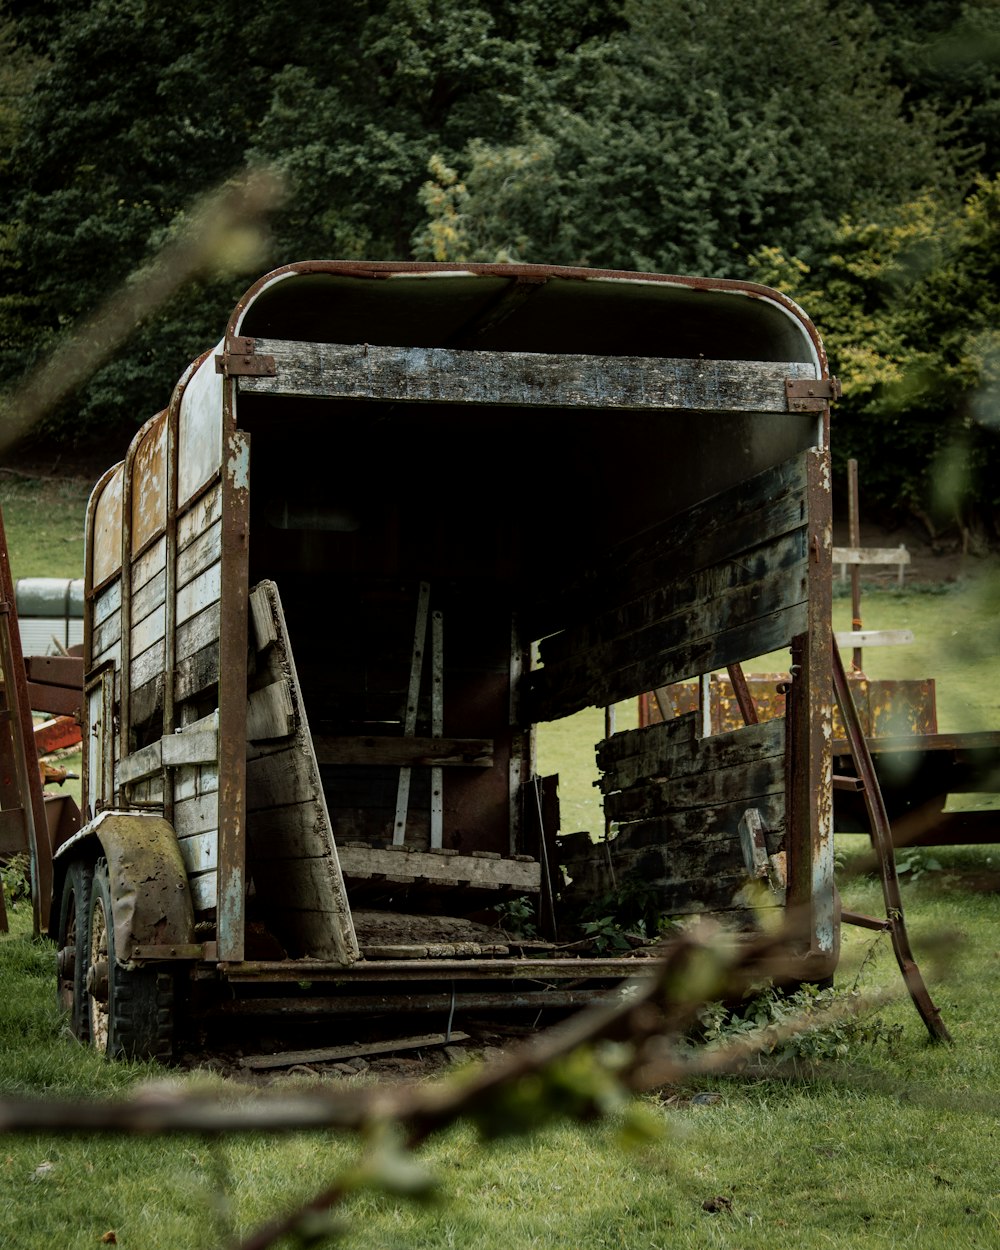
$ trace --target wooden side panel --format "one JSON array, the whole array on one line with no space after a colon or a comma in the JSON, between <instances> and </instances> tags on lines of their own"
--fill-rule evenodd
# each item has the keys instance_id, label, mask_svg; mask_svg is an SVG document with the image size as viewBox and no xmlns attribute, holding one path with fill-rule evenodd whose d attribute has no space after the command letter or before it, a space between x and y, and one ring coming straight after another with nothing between
<instances>
[{"instance_id":1,"label":"wooden side panel","mask_svg":"<svg viewBox=\"0 0 1000 1250\"><path fill-rule=\"evenodd\" d=\"M750 807L760 812L770 855L783 849L785 830L785 721L775 720L706 739L695 737L697 717L690 715L616 735L598 745L598 759L607 812L618 825L617 835L610 843L611 862L618 888L653 895L661 914L676 915L703 912L743 911L749 906L748 875L740 845L739 822ZM604 870L600 864L589 865L585 847L575 851L580 862L567 865L577 892L602 888Z\"/></svg>"},{"instance_id":2,"label":"wooden side panel","mask_svg":"<svg viewBox=\"0 0 1000 1250\"><path fill-rule=\"evenodd\" d=\"M567 627L540 643L541 667L531 674L529 699L532 720L548 720L568 715L588 705L603 706L641 694L644 690L693 676L785 646L807 627L807 585L809 546L805 514L805 469L798 457L693 508L614 552L585 585L567 588Z\"/></svg>"},{"instance_id":3,"label":"wooden side panel","mask_svg":"<svg viewBox=\"0 0 1000 1250\"><path fill-rule=\"evenodd\" d=\"M358 957L358 947L337 852L276 586L264 581L250 593L251 644L256 653L256 672L249 695L246 801L249 866L258 899L274 932L293 956L339 960L346 965Z\"/></svg>"}]
</instances>

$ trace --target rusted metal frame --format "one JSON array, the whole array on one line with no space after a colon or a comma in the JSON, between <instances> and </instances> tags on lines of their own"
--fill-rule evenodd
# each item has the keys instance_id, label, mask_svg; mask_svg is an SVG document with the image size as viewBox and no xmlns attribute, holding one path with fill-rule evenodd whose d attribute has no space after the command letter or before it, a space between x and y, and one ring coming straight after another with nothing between
<instances>
[{"instance_id":1,"label":"rusted metal frame","mask_svg":"<svg viewBox=\"0 0 1000 1250\"><path fill-rule=\"evenodd\" d=\"M134 748L134 737L131 715L131 707L132 593L133 554L132 549L132 505L134 490L134 465L139 450L161 413L144 423L130 444L124 462L122 486L121 582L121 676L118 760L126 758ZM116 801L126 804L126 794L119 795L117 786L114 793Z\"/></svg>"},{"instance_id":2,"label":"rusted metal frame","mask_svg":"<svg viewBox=\"0 0 1000 1250\"><path fill-rule=\"evenodd\" d=\"M805 453L807 473L806 508L810 556L807 567L808 629L792 641L792 679L787 689L786 780L787 807L786 842L788 873L787 906L800 921L810 943L805 965L816 964L819 976L831 975L837 959L838 939L834 878L830 677L832 585L832 529L829 454L825 441Z\"/></svg>"},{"instance_id":3,"label":"rusted metal frame","mask_svg":"<svg viewBox=\"0 0 1000 1250\"><path fill-rule=\"evenodd\" d=\"M249 435L237 428L235 417L235 382L228 377L223 383L223 460L221 481L222 539L220 579L219 666L219 830L217 890L217 926L218 958L223 961L243 959L245 938L246 857L246 733L249 570Z\"/></svg>"},{"instance_id":4,"label":"rusted metal frame","mask_svg":"<svg viewBox=\"0 0 1000 1250\"><path fill-rule=\"evenodd\" d=\"M523 676L531 667L530 648L525 648L518 618L512 613L510 643L510 659L508 673L509 739L508 794L509 852L512 856L521 850L524 819L522 800L526 768L528 777L535 776L535 732L533 727L522 728ZM543 828L540 833L540 861L544 872L549 873L551 869L547 859Z\"/></svg>"},{"instance_id":5,"label":"rusted metal frame","mask_svg":"<svg viewBox=\"0 0 1000 1250\"><path fill-rule=\"evenodd\" d=\"M218 1015L239 1017L265 1015L289 1017L323 1015L351 1016L397 1012L406 1014L448 1012L453 1003L461 1010L498 1011L529 1009L582 1007L609 993L606 985L591 988L487 991L460 991L453 997L450 991L395 994L350 995L308 998L256 997L226 999L216 1009Z\"/></svg>"},{"instance_id":6,"label":"rusted metal frame","mask_svg":"<svg viewBox=\"0 0 1000 1250\"><path fill-rule=\"evenodd\" d=\"M848 459L849 543L854 549L860 545L858 476L858 464L856 459ZM861 631L863 627L860 606L860 567L856 564L852 564L851 572L852 631ZM862 650L860 646L854 648L852 662L855 670L862 671Z\"/></svg>"},{"instance_id":7,"label":"rusted metal frame","mask_svg":"<svg viewBox=\"0 0 1000 1250\"><path fill-rule=\"evenodd\" d=\"M35 935L48 927L52 888L52 864L40 777L37 769L25 668L17 622L14 581L11 571L2 515L0 510L0 656L14 757L14 766L29 851L32 885L33 923Z\"/></svg>"},{"instance_id":8,"label":"rusted metal frame","mask_svg":"<svg viewBox=\"0 0 1000 1250\"><path fill-rule=\"evenodd\" d=\"M165 439L166 498L165 551L165 593L162 713L162 736L171 735L177 727L175 705L177 563L177 513L179 458L179 418L181 402L187 381L192 374L188 373L175 388L167 412ZM172 825L174 817L174 792L176 772L166 767L163 771L163 815Z\"/></svg>"},{"instance_id":9,"label":"rusted metal frame","mask_svg":"<svg viewBox=\"0 0 1000 1250\"><path fill-rule=\"evenodd\" d=\"M895 864L891 831L872 758L864 738L858 713L849 689L839 649L831 645L833 664L833 685L854 762L864 786L865 801L871 825L873 843L878 863L894 952L905 984L918 1013L925 1024L932 1040L948 1042L952 1040L927 989L911 949L903 915L903 906Z\"/></svg>"},{"instance_id":10,"label":"rusted metal frame","mask_svg":"<svg viewBox=\"0 0 1000 1250\"><path fill-rule=\"evenodd\" d=\"M432 684L431 697L432 713L431 730L432 738L440 738L443 734L444 713L443 688L443 612L438 609L431 612L431 636ZM441 849L443 845L443 768L439 765L433 765L430 772L430 845L432 849Z\"/></svg>"},{"instance_id":11,"label":"rusted metal frame","mask_svg":"<svg viewBox=\"0 0 1000 1250\"><path fill-rule=\"evenodd\" d=\"M411 665L403 721L403 737L411 737L415 734L425 652L427 648L428 620L430 596L430 583L421 582L418 591L414 634L411 652ZM399 771L393 830L393 846L402 847L405 843L411 776L411 767L403 764Z\"/></svg>"},{"instance_id":12,"label":"rusted metal frame","mask_svg":"<svg viewBox=\"0 0 1000 1250\"><path fill-rule=\"evenodd\" d=\"M744 675L741 664L737 662L727 666L727 672L745 725L759 724L759 718Z\"/></svg>"},{"instance_id":13,"label":"rusted metal frame","mask_svg":"<svg viewBox=\"0 0 1000 1250\"><path fill-rule=\"evenodd\" d=\"M463 273L470 276L497 277L543 282L549 279L578 279L590 282L610 279L656 286L660 285L710 293L735 293L770 304L780 309L800 326L812 346L822 377L827 377L827 360L824 346L814 326L788 296L762 285L729 279L655 274L643 274L639 279L634 272L620 270L531 264L469 263L462 264L415 261L382 261L322 260L297 262L280 267L261 277L244 292L231 314L227 334L234 335L238 333L247 311L260 293L286 278L307 274L323 274L383 281L398 276ZM828 420L828 405L824 403L824 417Z\"/></svg>"},{"instance_id":14,"label":"rusted metal frame","mask_svg":"<svg viewBox=\"0 0 1000 1250\"><path fill-rule=\"evenodd\" d=\"M653 957L520 958L516 957L470 958L425 957L418 959L362 960L350 966L314 960L248 961L225 963L221 970L226 978L233 981L247 980L285 982L333 980L339 982L359 982L392 980L429 981L440 979L477 979L560 980L599 977L621 978L646 974L653 975L660 966L660 958Z\"/></svg>"},{"instance_id":15,"label":"rusted metal frame","mask_svg":"<svg viewBox=\"0 0 1000 1250\"><path fill-rule=\"evenodd\" d=\"M92 606L96 596L103 587L95 586L93 580L94 534L97 506L103 491L114 475L117 466L111 466L99 479L91 493L85 515L85 542L84 599L92 608L84 612L83 631L84 683L83 714L89 717L86 689L88 683L92 678L93 653L92 649L93 621ZM94 814L91 803L91 787L89 750L83 749L81 776L81 795L84 821L91 819ZM113 578L105 579L105 584L110 584ZM119 569L118 576L123 574Z\"/></svg>"},{"instance_id":16,"label":"rusted metal frame","mask_svg":"<svg viewBox=\"0 0 1000 1250\"><path fill-rule=\"evenodd\" d=\"M814 412L823 412L831 402L842 397L842 389L839 379L832 377L816 379L787 378L785 385L789 411L797 413Z\"/></svg>"}]
</instances>

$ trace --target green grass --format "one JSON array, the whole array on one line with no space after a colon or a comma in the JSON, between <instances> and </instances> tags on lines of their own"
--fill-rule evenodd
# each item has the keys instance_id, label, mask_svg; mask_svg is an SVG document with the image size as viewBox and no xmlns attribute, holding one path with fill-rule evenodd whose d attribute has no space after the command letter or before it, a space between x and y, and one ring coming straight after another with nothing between
<instances>
[{"instance_id":1,"label":"green grass","mask_svg":"<svg viewBox=\"0 0 1000 1250\"><path fill-rule=\"evenodd\" d=\"M92 483L78 479L31 479L0 472L0 498L14 579L33 577L78 578L83 576L84 552L84 514Z\"/></svg>"},{"instance_id":2,"label":"green grass","mask_svg":"<svg viewBox=\"0 0 1000 1250\"><path fill-rule=\"evenodd\" d=\"M358 1194L346 1208L346 1248L505 1246L509 1250L533 1247L766 1247L777 1250L845 1245L868 1248L992 1247L1000 1243L1000 1181L996 1169L1000 1116L1000 1064L996 1044L997 897L972 888L988 852L940 851L945 866L907 890L914 942L925 969L933 969L940 930L959 931L963 937L948 966L934 973L933 989L957 1042L954 1048L932 1048L906 999L882 1008L886 1021L902 1024L902 1039L892 1053L883 1045L849 1052L835 1079L765 1079L759 1075L699 1083L720 1096L713 1105L700 1106L668 1089L646 1101L663 1128L662 1139L637 1151L621 1149L615 1119L589 1128L559 1123L544 1132L479 1149L471 1128L458 1125L420 1151L421 1162L440 1182L442 1200L428 1209L375 1194ZM90 1248L111 1228L119 1245L154 1250L199 1250L221 1243L220 1205L229 1209L228 1227L242 1232L316 1191L358 1156L354 1141L321 1133L280 1137L250 1135L210 1142L191 1136L124 1141L111 1138L7 1137L0 1155L0 1246ZM78 1096L124 1092L157 1075L147 1066L102 1063L63 1034L53 1003L53 952L27 936L24 903L15 916L16 935L0 940L0 992L7 1009L0 1025L0 1091ZM898 987L898 976L888 947L881 941L868 983ZM850 977L874 938L854 929L845 933L845 976ZM879 902L876 883L863 879L846 884L849 905L873 911ZM713 1214L701 1204L721 1195L733 1205ZM221 1078L197 1076L199 1088L227 1088ZM247 1096L230 1085L231 1098Z\"/></svg>"}]
</instances>

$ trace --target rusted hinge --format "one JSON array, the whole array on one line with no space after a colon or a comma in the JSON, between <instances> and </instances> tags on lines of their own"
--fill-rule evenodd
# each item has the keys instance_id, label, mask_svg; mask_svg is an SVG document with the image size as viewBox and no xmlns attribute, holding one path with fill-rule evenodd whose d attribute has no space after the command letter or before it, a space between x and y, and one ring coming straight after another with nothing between
<instances>
[{"instance_id":1,"label":"rusted hinge","mask_svg":"<svg viewBox=\"0 0 1000 1250\"><path fill-rule=\"evenodd\" d=\"M829 404L840 399L842 395L842 389L839 379L832 377L824 379L786 379L785 386L789 412L820 411Z\"/></svg>"},{"instance_id":2,"label":"rusted hinge","mask_svg":"<svg viewBox=\"0 0 1000 1250\"><path fill-rule=\"evenodd\" d=\"M233 337L227 338L224 353L215 357L216 372L228 377L239 376L262 377L272 377L276 375L275 357L266 355L256 356L255 351L256 340L251 337Z\"/></svg>"}]
</instances>

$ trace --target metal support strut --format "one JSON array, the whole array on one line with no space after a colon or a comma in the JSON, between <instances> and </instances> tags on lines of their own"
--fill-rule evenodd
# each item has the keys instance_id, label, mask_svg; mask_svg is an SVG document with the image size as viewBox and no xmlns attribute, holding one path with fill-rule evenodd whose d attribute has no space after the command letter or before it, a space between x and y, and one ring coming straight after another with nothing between
<instances>
[{"instance_id":1,"label":"metal support strut","mask_svg":"<svg viewBox=\"0 0 1000 1250\"><path fill-rule=\"evenodd\" d=\"M889 931L898 965L911 998L932 1039L950 1043L952 1039L940 1016L940 1011L933 1003L911 950L905 925L890 826L871 755L864 737L857 709L849 689L838 646L834 641L832 666L834 690L845 729L847 742L858 776L854 778L834 778L834 784L862 789L871 827L873 845L878 862L887 916L885 920L846 911L841 912L843 922L867 928Z\"/></svg>"}]
</instances>

